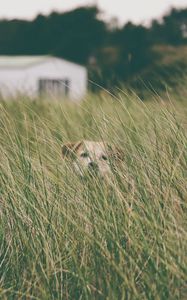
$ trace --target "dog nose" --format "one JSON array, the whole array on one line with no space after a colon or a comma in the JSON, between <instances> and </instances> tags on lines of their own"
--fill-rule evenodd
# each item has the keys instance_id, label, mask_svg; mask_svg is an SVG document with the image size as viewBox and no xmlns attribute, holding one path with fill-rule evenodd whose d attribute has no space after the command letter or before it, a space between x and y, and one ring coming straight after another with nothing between
<instances>
[{"instance_id":1,"label":"dog nose","mask_svg":"<svg viewBox=\"0 0 187 300\"><path fill-rule=\"evenodd\" d=\"M96 163L92 161L92 163L91 161L88 165L89 168L93 170L97 170L98 168L98 167L97 163Z\"/></svg>"}]
</instances>

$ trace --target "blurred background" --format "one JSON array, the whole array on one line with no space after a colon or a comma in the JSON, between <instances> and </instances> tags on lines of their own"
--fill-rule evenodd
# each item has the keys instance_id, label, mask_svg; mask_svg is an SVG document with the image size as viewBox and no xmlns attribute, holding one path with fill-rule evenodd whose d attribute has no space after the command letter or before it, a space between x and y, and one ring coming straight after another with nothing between
<instances>
[{"instance_id":1,"label":"blurred background","mask_svg":"<svg viewBox=\"0 0 187 300\"><path fill-rule=\"evenodd\" d=\"M187 0L125 0L108 1L104 0L92 1L76 0L72 1L46 0L34 0L30 1L18 0L8 0L4 2L0 1L1 5L0 20L0 55L51 55L64 58L87 67L89 78L89 88L93 91L97 91L100 86L109 89L113 89L117 86L126 85L138 90L143 88L164 89L166 85L171 86L177 83L176 78L182 78L187 70Z\"/></svg>"}]
</instances>

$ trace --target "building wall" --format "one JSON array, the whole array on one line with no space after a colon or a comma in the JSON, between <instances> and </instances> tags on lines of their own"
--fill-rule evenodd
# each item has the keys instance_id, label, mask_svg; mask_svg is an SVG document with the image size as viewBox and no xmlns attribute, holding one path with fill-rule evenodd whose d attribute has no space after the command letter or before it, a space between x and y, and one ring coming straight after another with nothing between
<instances>
[{"instance_id":1,"label":"building wall","mask_svg":"<svg viewBox=\"0 0 187 300\"><path fill-rule=\"evenodd\" d=\"M26 95L30 97L37 97L39 90L39 79L64 80L69 80L69 91L68 95L71 99L76 100L83 98L86 93L87 89L87 70L83 67L72 63L67 61L56 58L50 58L48 61L34 65L26 68L18 69L5 69L0 69L0 92L4 98L10 96L15 97L18 93ZM49 97L53 97L53 95L49 95Z\"/></svg>"}]
</instances>

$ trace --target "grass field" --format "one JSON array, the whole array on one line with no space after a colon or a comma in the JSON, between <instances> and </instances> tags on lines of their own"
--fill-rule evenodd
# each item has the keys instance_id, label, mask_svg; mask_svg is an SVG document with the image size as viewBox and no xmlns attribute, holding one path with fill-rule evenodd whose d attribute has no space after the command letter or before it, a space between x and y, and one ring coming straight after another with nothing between
<instances>
[{"instance_id":1,"label":"grass field","mask_svg":"<svg viewBox=\"0 0 187 300\"><path fill-rule=\"evenodd\" d=\"M100 97L92 96L78 104L46 100L30 101L26 99L20 99L16 101L1 101L0 106L0 235L0 299L37 299L41 300L62 299L106 299L110 300L121 299L187 299L187 201L187 86L181 85L178 91L166 94L161 97L151 95L144 103L135 95L122 92L115 96L104 94ZM68 163L63 162L61 158L61 145L68 141L76 141L81 139L104 140L118 145L124 152L123 164L119 172L115 172L110 186L96 179L84 180L76 176Z\"/></svg>"}]
</instances>

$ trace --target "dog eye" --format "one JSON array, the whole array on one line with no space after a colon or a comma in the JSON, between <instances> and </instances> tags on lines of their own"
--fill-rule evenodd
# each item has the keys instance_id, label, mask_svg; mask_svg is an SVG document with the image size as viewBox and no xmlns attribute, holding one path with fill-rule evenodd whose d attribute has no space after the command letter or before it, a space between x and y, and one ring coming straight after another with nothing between
<instances>
[{"instance_id":1,"label":"dog eye","mask_svg":"<svg viewBox=\"0 0 187 300\"><path fill-rule=\"evenodd\" d=\"M100 157L104 160L108 160L108 158L104 155L103 155Z\"/></svg>"},{"instance_id":2,"label":"dog eye","mask_svg":"<svg viewBox=\"0 0 187 300\"><path fill-rule=\"evenodd\" d=\"M90 155L86 152L83 152L83 154L82 152L80 156L84 158L86 158Z\"/></svg>"}]
</instances>

